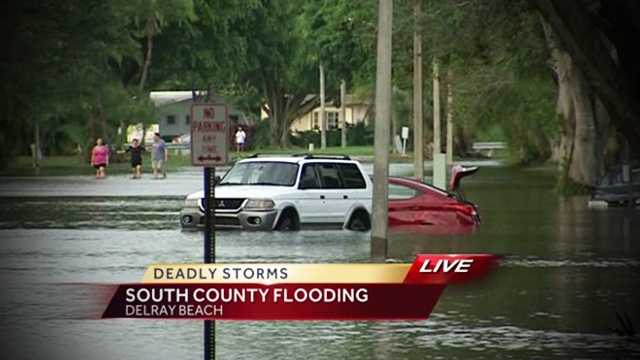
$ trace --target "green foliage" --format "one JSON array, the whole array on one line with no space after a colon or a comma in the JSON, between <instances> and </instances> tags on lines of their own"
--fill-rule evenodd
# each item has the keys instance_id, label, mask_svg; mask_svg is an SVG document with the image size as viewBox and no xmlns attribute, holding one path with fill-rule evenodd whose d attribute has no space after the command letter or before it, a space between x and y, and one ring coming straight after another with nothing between
<instances>
[{"instance_id":1,"label":"green foliage","mask_svg":"<svg viewBox=\"0 0 640 360\"><path fill-rule=\"evenodd\" d=\"M358 123L357 125L348 128L347 137L347 143L351 146L366 146L373 145L373 127L365 125L364 123ZM298 132L290 136L290 141L293 146L307 148L309 143L313 143L316 149L320 148L320 132L317 130L310 130L306 131ZM341 129L332 129L327 131L327 147L339 147L341 144Z\"/></svg>"},{"instance_id":2,"label":"green foliage","mask_svg":"<svg viewBox=\"0 0 640 360\"><path fill-rule=\"evenodd\" d=\"M459 134L470 137L464 141L468 144L477 140L494 141L506 140L509 144L512 158L516 163L525 164L547 160L550 154L550 141L557 132L554 113L556 87L546 63L547 55L546 45L537 14L530 7L529 3L523 0L507 1L454 0L445 2L439 1L426 1L420 21L429 58L439 58L444 66L440 74L445 84L452 86L454 101L452 111L455 123L464 130ZM443 95L442 103L447 102Z\"/></svg>"},{"instance_id":3,"label":"green foliage","mask_svg":"<svg viewBox=\"0 0 640 360\"><path fill-rule=\"evenodd\" d=\"M269 119L258 121L256 126L251 130L253 130L249 139L251 149L255 149L266 148L270 146L271 142L271 137L269 123Z\"/></svg>"},{"instance_id":4,"label":"green foliage","mask_svg":"<svg viewBox=\"0 0 640 360\"><path fill-rule=\"evenodd\" d=\"M117 126L135 122L151 122L154 107L148 101L147 89L210 89L237 98L246 112L256 114L262 105L268 104L271 120L258 122L253 135L253 146L281 145L288 140L302 147L311 141L319 145L319 133L310 132L287 138L289 123L304 110L300 105L307 95L318 93L318 64L324 64L328 99L337 97L339 80L347 80L349 92L370 98L375 80L377 5L376 0L300 1L271 0L223 1L195 0L112 0L8 1L2 14L2 32L8 36L2 73L0 118L2 157L15 152L27 153L36 121L40 127L45 153L64 153L87 149L94 136L102 136L117 144ZM425 118L430 121L432 105L430 71L432 59L439 59L443 86L449 83L455 97L451 113L467 144L474 140L507 140L517 162L530 163L548 157L549 141L557 131L554 116L555 86L546 66L546 48L539 21L526 0L423 0L421 14L414 16L414 1L395 1L394 8L393 59L394 95L394 123L397 129L412 122L413 33L416 27L423 37L424 102ZM371 128L360 125L349 129L348 142L355 145L371 144ZM339 131L328 132L328 145L339 145ZM141 80L144 68L148 69L146 84Z\"/></svg>"}]
</instances>

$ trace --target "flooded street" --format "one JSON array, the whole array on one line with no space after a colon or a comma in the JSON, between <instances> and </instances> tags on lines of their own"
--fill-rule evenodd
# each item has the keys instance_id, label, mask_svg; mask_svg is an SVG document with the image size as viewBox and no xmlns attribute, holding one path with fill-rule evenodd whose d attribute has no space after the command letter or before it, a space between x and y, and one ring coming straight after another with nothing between
<instances>
[{"instance_id":1,"label":"flooded street","mask_svg":"<svg viewBox=\"0 0 640 360\"><path fill-rule=\"evenodd\" d=\"M483 252L504 255L499 269L487 281L465 285L450 285L428 320L413 322L217 322L219 359L251 358L270 359L293 358L316 359L451 359L594 358L621 359L640 357L639 342L616 334L612 329L621 328L615 313L627 314L638 328L640 316L640 209L588 209L585 197L562 198L552 191L555 181L548 169L517 169L487 165L465 182L467 197L478 204L483 223L474 233L460 236L435 236L427 233L396 231L391 233L390 256L396 261L411 262L416 253L450 253ZM19 358L116 358L199 359L203 352L202 321L92 320L72 319L86 309L83 296L58 283L103 283L138 282L149 263L202 262L202 233L181 231L177 217L185 194L201 187L200 172L190 170L171 175L165 182L146 179L133 181L119 175L99 182L90 177L0 178L0 273L4 286L0 308L0 335L5 342L5 352ZM219 231L217 253L219 262L369 262L369 234L346 231L304 231L288 233ZM392 166L394 175L410 175L410 164Z\"/></svg>"}]
</instances>

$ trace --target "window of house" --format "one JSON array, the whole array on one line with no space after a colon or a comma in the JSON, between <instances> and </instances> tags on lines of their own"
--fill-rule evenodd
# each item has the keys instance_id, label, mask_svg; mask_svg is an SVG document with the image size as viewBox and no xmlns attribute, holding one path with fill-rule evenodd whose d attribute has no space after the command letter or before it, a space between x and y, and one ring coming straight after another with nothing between
<instances>
[{"instance_id":1,"label":"window of house","mask_svg":"<svg viewBox=\"0 0 640 360\"><path fill-rule=\"evenodd\" d=\"M173 125L177 122L176 121L175 115L167 115L166 120L168 125Z\"/></svg>"},{"instance_id":2,"label":"window of house","mask_svg":"<svg viewBox=\"0 0 640 360\"><path fill-rule=\"evenodd\" d=\"M338 112L332 111L331 112L327 112L327 124L329 129L334 129L338 127Z\"/></svg>"},{"instance_id":3,"label":"window of house","mask_svg":"<svg viewBox=\"0 0 640 360\"><path fill-rule=\"evenodd\" d=\"M190 125L190 116L188 113L185 117L185 123L186 125Z\"/></svg>"},{"instance_id":4,"label":"window of house","mask_svg":"<svg viewBox=\"0 0 640 360\"><path fill-rule=\"evenodd\" d=\"M339 122L339 116L337 111L325 111L325 116L326 120L325 129L333 129L338 128ZM320 129L319 111L313 111L313 121L312 128L316 129Z\"/></svg>"}]
</instances>

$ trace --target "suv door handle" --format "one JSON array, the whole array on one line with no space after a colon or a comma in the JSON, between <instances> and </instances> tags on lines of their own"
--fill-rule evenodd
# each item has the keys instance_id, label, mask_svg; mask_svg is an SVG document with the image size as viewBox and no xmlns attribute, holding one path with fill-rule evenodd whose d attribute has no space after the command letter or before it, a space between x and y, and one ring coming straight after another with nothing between
<instances>
[{"instance_id":1,"label":"suv door handle","mask_svg":"<svg viewBox=\"0 0 640 360\"><path fill-rule=\"evenodd\" d=\"M348 199L348 195L343 195L343 199Z\"/></svg>"},{"instance_id":2,"label":"suv door handle","mask_svg":"<svg viewBox=\"0 0 640 360\"><path fill-rule=\"evenodd\" d=\"M320 195L320 199L325 199L325 196L324 195Z\"/></svg>"}]
</instances>

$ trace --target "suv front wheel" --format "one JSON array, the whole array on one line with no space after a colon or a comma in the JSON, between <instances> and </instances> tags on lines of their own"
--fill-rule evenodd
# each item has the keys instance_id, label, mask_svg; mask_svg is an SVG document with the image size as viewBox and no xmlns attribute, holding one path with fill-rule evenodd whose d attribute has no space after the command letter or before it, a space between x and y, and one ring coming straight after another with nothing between
<instances>
[{"instance_id":1,"label":"suv front wheel","mask_svg":"<svg viewBox=\"0 0 640 360\"><path fill-rule=\"evenodd\" d=\"M296 231L300 229L299 220L296 211L290 208L284 210L278 221L276 228L276 230L281 231Z\"/></svg>"}]
</instances>

